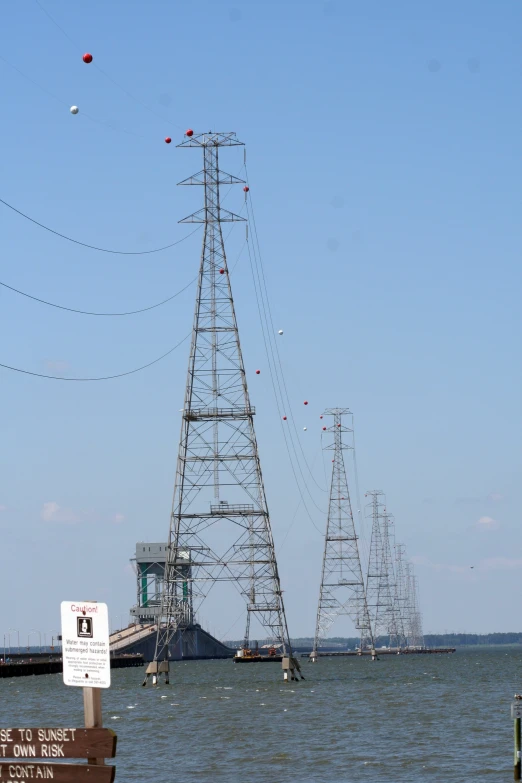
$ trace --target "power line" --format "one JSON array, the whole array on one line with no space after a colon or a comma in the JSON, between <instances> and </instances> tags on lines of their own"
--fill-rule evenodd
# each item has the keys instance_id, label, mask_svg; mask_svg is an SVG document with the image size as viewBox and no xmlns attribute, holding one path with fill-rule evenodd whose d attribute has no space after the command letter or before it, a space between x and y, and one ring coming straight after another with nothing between
<instances>
[{"instance_id":1,"label":"power line","mask_svg":"<svg viewBox=\"0 0 522 783\"><path fill-rule=\"evenodd\" d=\"M287 529L283 539L279 546L278 551L280 553L285 543L292 528L297 517L297 515L303 501L302 502L302 496L299 501L289 526ZM314 460L311 467L314 468L315 462L319 453L322 455L323 449L320 447L320 451L315 454ZM318 528L315 529L319 532Z\"/></svg>"},{"instance_id":2,"label":"power line","mask_svg":"<svg viewBox=\"0 0 522 783\"><path fill-rule=\"evenodd\" d=\"M0 281L0 285L20 295L48 306L73 313L91 316L102 316L106 317L123 316L127 316L142 313L159 307L171 301L182 293L197 281L197 275L194 279L173 295L153 305L133 311L121 312L97 312L85 311L60 305L38 298L4 283Z\"/></svg>"},{"instance_id":3,"label":"power line","mask_svg":"<svg viewBox=\"0 0 522 783\"><path fill-rule=\"evenodd\" d=\"M263 331L266 323L267 338L263 335L278 412L281 416L277 393L278 389L283 409L288 411L295 435L299 445L303 459L310 474L317 485L315 478L307 463L294 420L277 344L275 340L275 329L272 316L255 222L252 206L249 203L249 217L254 225L254 244L252 248L256 265L250 260L261 322ZM316 503L305 478L294 439L291 425L288 429L288 436L295 459L298 471L305 489L312 503L321 514L326 514ZM283 426L284 439L296 483L301 496L305 510L312 524L319 534L323 535L322 531L317 528L306 504L298 478L290 451L287 438L286 427ZM257 288L259 288L261 303L260 305ZM270 362L270 354L273 365L273 372ZM255 275L257 275L258 282L256 287Z\"/></svg>"},{"instance_id":4,"label":"power line","mask_svg":"<svg viewBox=\"0 0 522 783\"><path fill-rule=\"evenodd\" d=\"M124 87L115 80L106 72L100 68L93 59L92 66L129 97L158 118L163 122L181 129L181 127L175 123L159 114L149 106L131 93ZM38 0L34 0L41 10L69 41L75 48L79 50L79 46L51 15Z\"/></svg>"},{"instance_id":5,"label":"power line","mask_svg":"<svg viewBox=\"0 0 522 783\"><path fill-rule=\"evenodd\" d=\"M183 338L183 339L161 356L144 365L129 371L109 376L82 378L69 378L62 376L56 376L33 372L20 368L0 363L0 367L12 371L40 378L72 382L89 382L110 380L134 374L148 368L164 359L180 346L191 336L192 331Z\"/></svg>"},{"instance_id":6,"label":"power line","mask_svg":"<svg viewBox=\"0 0 522 783\"><path fill-rule=\"evenodd\" d=\"M54 19L48 12L41 4L39 0L35 0L36 3L40 8L43 12L51 21L62 33L75 47L78 47L76 43L68 34Z\"/></svg>"},{"instance_id":7,"label":"power line","mask_svg":"<svg viewBox=\"0 0 522 783\"><path fill-rule=\"evenodd\" d=\"M56 96L49 90L37 82L6 59L4 56L0 55L0 59L21 76L62 105L70 107L70 105L62 99ZM145 139L146 137L133 131L128 130L124 128L118 127L113 125L107 121L98 119L82 111L78 116L83 117L97 124L103 125L114 131L121 132L138 138Z\"/></svg>"},{"instance_id":8,"label":"power line","mask_svg":"<svg viewBox=\"0 0 522 783\"><path fill-rule=\"evenodd\" d=\"M259 268L260 264L257 264L259 253L256 256L256 249L254 245L253 253L256 264L253 268L258 277L258 286L260 290L261 298L261 307L266 324L268 336L268 345L274 367L274 374L282 403L283 412L287 412L293 422L293 417L291 408L291 404L287 394L286 394L286 403L282 388L286 392L286 388L282 371L281 363L279 361L279 368L276 360L277 346L274 350L274 326L267 314L269 310L268 296L266 286L263 290L263 282ZM306 490L312 503L319 512L323 514L325 513L317 504L311 493L304 475L295 443L294 442L294 435L290 426L288 429L288 436L295 456L297 467ZM294 426L296 439L302 449L296 427ZM286 433L286 427L282 430Z\"/></svg>"},{"instance_id":9,"label":"power line","mask_svg":"<svg viewBox=\"0 0 522 783\"><path fill-rule=\"evenodd\" d=\"M171 248L184 241L201 229L201 226L196 227L194 230L181 239L162 247L144 251L122 251L109 249L91 245L80 241L63 234L32 218L4 200L0 198L0 202L13 211L34 224L55 235L68 241L86 248L111 254L126 255L143 255L157 253Z\"/></svg>"},{"instance_id":10,"label":"power line","mask_svg":"<svg viewBox=\"0 0 522 783\"><path fill-rule=\"evenodd\" d=\"M42 304L65 311L83 315L109 317L122 316L126 316L143 313L159 307L171 301L182 293L195 283L198 279L196 275L188 284L171 296L153 305L132 311L120 312L103 312L85 311L53 303L34 296L0 281L1 286L18 294ZM230 273L234 270L241 257L245 245L244 244L233 266Z\"/></svg>"},{"instance_id":11,"label":"power line","mask_svg":"<svg viewBox=\"0 0 522 783\"><path fill-rule=\"evenodd\" d=\"M291 424L294 430L297 442L299 446L304 463L312 480L321 491L326 493L329 490L320 486L309 466L304 451L296 426L291 403L282 364L278 343L274 340L275 351L283 388L284 392L284 397L282 394L283 405L285 405L285 396ZM263 263L258 236L252 200L249 197L247 209L253 225L255 241L257 245L257 252L259 260L260 274L260 284L262 292L266 301L266 307L268 314L267 322L271 328L269 331L273 338L275 331L275 327L273 319L265 276ZM245 171L248 179L248 171L245 162ZM318 507L312 497L312 502ZM307 484L305 484L311 497Z\"/></svg>"},{"instance_id":12,"label":"power line","mask_svg":"<svg viewBox=\"0 0 522 783\"><path fill-rule=\"evenodd\" d=\"M254 286L256 301L260 320L262 335L268 362L269 370L281 427L291 468L303 506L311 523L318 533L322 536L323 534L316 525L306 503L296 470L288 440L289 437L295 456L296 454L295 447L292 440L290 429L287 434L287 430L282 421L282 414L281 405L278 394L278 388L281 398L281 402L285 402L282 397L281 388L270 337L270 332L266 317L266 310L263 299L259 297L258 288L260 286L259 275L259 271L253 260L250 248L250 242L248 240L247 245ZM298 460L296 462L304 482L304 478ZM305 481L304 483L310 495L310 492Z\"/></svg>"},{"instance_id":13,"label":"power line","mask_svg":"<svg viewBox=\"0 0 522 783\"><path fill-rule=\"evenodd\" d=\"M132 370L117 374L107 376L88 378L69 378L62 376L54 376L30 371L20 368L0 363L0 367L15 372L41 378L48 379L65 381L86 382L110 380L127 376L141 371L157 363L168 356L188 339L192 331L177 344L159 357L148 363ZM247 242L245 242L229 274L230 276L239 262L242 253ZM187 285L192 285L193 281Z\"/></svg>"}]
</instances>

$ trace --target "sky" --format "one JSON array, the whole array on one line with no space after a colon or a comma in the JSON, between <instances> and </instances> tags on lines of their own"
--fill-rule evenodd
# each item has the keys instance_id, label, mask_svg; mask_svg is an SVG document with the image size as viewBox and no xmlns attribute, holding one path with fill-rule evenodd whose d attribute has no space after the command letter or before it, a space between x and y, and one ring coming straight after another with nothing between
<instances>
[{"instance_id":1,"label":"sky","mask_svg":"<svg viewBox=\"0 0 522 783\"><path fill-rule=\"evenodd\" d=\"M395 535L417 567L425 631L520 631L522 619L514 599L522 576L522 527L520 523L520 273L522 4L514 0L421 3L237 0L191 3L126 0L74 4L61 0L4 0L0 42L0 85L2 100L0 198L53 229L97 247L134 251L158 248L185 238L191 229L177 222L201 206L201 189L175 186L202 167L198 151L175 148L186 129L234 131L246 145L249 183L275 323L285 331L280 342L284 371L307 458L322 489L331 466L321 451L320 414L326 406L349 407L354 413L360 491L382 489L395 519ZM165 359L140 373L105 382L66 384L0 369L2 416L0 460L0 586L3 596L0 635L15 627L24 641L31 628L50 635L57 628L61 600L106 600L114 628L123 623L136 596L131 560L137 540L164 541L167 537L188 354L186 342ZM92 251L49 234L0 204L1 283L75 309L119 312L147 307L183 289L198 273L200 233L161 253L124 256ZM241 226L226 240L237 314L291 635L310 636L314 632L327 496L310 481L312 522L303 511L283 442L271 387ZM111 375L141 366L168 351L191 331L195 290L193 284L168 304L128 318L93 318L48 307L0 288L0 362L39 373L71 377ZM226 600L217 594L201 622L223 639L241 636L242 626ZM222 153L222 167L235 175L243 169L243 151L237 147ZM226 208L240 211L244 197L240 187L227 195ZM338 620L330 635L351 634L350 621ZM81 61L86 50L95 56L89 67ZM369 525L359 530L364 550Z\"/></svg>"}]
</instances>

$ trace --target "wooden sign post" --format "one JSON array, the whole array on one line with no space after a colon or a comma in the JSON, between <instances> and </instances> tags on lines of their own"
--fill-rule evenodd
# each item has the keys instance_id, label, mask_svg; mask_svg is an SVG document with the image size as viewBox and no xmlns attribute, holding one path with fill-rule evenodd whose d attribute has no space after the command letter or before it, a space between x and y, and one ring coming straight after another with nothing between
<instances>
[{"instance_id":1,"label":"wooden sign post","mask_svg":"<svg viewBox=\"0 0 522 783\"><path fill-rule=\"evenodd\" d=\"M87 688L83 688L84 710L84 720L86 729L97 729L102 727L101 689L97 688ZM89 764L98 765L102 766L105 764L104 757L98 758L94 757L89 759Z\"/></svg>"},{"instance_id":2,"label":"wooden sign post","mask_svg":"<svg viewBox=\"0 0 522 783\"><path fill-rule=\"evenodd\" d=\"M57 783L114 783L116 766L105 764L105 758L115 758L117 738L113 730L102 728L101 689L110 687L110 668L108 614L106 605L95 602L62 602L63 670L64 684L83 688L85 728L0 728L0 783L11 780L38 779L51 779ZM88 763L76 764L47 762L52 759L86 759Z\"/></svg>"},{"instance_id":3,"label":"wooden sign post","mask_svg":"<svg viewBox=\"0 0 522 783\"><path fill-rule=\"evenodd\" d=\"M65 684L83 688L84 720L86 729L101 729L103 724L101 700L101 688L110 688L110 654L108 612L107 605L95 601L85 602L71 602L65 601L61 603L62 634L63 676ZM88 759L90 765L101 767L105 766L104 756L93 756Z\"/></svg>"},{"instance_id":4,"label":"wooden sign post","mask_svg":"<svg viewBox=\"0 0 522 783\"><path fill-rule=\"evenodd\" d=\"M63 677L65 684L83 688L85 728L102 728L101 689L110 687L110 660L108 614L107 605L95 601L85 602L77 602L63 601L61 605L63 656ZM103 765L105 761L93 759L91 763Z\"/></svg>"},{"instance_id":5,"label":"wooden sign post","mask_svg":"<svg viewBox=\"0 0 522 783\"><path fill-rule=\"evenodd\" d=\"M114 758L116 754L116 735L112 730L99 728L86 729L66 728L0 728L0 781L27 779L50 779L62 783L113 783L115 775L115 767L104 765L104 758ZM77 759L84 758L88 760L87 764L47 763L48 759Z\"/></svg>"}]
</instances>

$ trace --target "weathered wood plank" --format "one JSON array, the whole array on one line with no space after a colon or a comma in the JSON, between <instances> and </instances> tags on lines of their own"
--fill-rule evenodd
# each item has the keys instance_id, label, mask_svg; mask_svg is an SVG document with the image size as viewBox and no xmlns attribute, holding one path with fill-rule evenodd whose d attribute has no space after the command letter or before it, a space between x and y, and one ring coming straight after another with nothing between
<instances>
[{"instance_id":1,"label":"weathered wood plank","mask_svg":"<svg viewBox=\"0 0 522 783\"><path fill-rule=\"evenodd\" d=\"M3 759L12 758L20 759L45 758L51 759L64 758L115 758L117 736L111 729L101 728L0 728L0 765Z\"/></svg>"},{"instance_id":2,"label":"weathered wood plank","mask_svg":"<svg viewBox=\"0 0 522 783\"><path fill-rule=\"evenodd\" d=\"M113 783L116 769L114 766L97 766L85 764L50 764L17 760L19 761L4 762L0 763L0 781L13 780L52 780L58 783Z\"/></svg>"}]
</instances>

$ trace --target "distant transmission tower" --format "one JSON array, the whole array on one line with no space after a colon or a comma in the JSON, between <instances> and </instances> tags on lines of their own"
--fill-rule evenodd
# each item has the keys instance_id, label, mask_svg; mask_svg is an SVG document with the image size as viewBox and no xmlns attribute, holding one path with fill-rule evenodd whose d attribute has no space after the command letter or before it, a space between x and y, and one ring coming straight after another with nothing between
<instances>
[{"instance_id":1,"label":"distant transmission tower","mask_svg":"<svg viewBox=\"0 0 522 783\"><path fill-rule=\"evenodd\" d=\"M388 558L389 541L388 532L388 516L384 505L381 501L385 494L380 490L371 490L365 494L372 499L367 507L369 516L372 520L372 528L366 586L368 608L376 642L380 636L390 635L390 629L395 627L393 600L393 589L390 578L391 552Z\"/></svg>"},{"instance_id":2,"label":"distant transmission tower","mask_svg":"<svg viewBox=\"0 0 522 783\"><path fill-rule=\"evenodd\" d=\"M343 441L343 433L353 434L353 429L342 425L342 416L353 416L348 408L332 408L326 410L324 415L333 417L333 425L327 429L334 435L334 443L325 448L333 452L332 474L320 589L313 650L310 657L312 662L317 662L320 645L332 623L339 615L348 615L361 633L361 654L364 647L369 647L373 658L375 657L374 637L367 604L364 582L343 455L343 451L354 446Z\"/></svg>"},{"instance_id":3,"label":"distant transmission tower","mask_svg":"<svg viewBox=\"0 0 522 783\"><path fill-rule=\"evenodd\" d=\"M412 563L408 561L406 570L407 576L407 590L408 588L407 598L409 614L408 643L410 647L419 648L424 647L424 641L422 625L422 616L420 610L418 584L417 578L414 574L414 568Z\"/></svg>"},{"instance_id":4,"label":"distant transmission tower","mask_svg":"<svg viewBox=\"0 0 522 783\"><path fill-rule=\"evenodd\" d=\"M282 649L284 679L294 678L300 664L292 654L253 422L255 410L250 404L222 232L222 223L244 219L220 206L220 186L244 182L219 170L218 155L219 148L241 145L234 133L207 133L190 136L179 147L198 147L203 153L203 170L179 184L204 186L204 207L180 222L204 224L204 234L173 500L163 592L154 659L148 667L145 682L150 674L154 685L162 672L169 680L169 660L176 635L193 622L194 614L216 582L231 582L243 596L247 606L248 627L252 615L256 616L270 640Z\"/></svg>"},{"instance_id":5,"label":"distant transmission tower","mask_svg":"<svg viewBox=\"0 0 522 783\"><path fill-rule=\"evenodd\" d=\"M394 548L395 554L395 603L397 614L400 619L400 638L399 645L401 648L407 646L408 642L409 613L408 600L407 576L405 558L405 547L400 544L396 544Z\"/></svg>"},{"instance_id":6,"label":"distant transmission tower","mask_svg":"<svg viewBox=\"0 0 522 783\"><path fill-rule=\"evenodd\" d=\"M394 561L391 532L394 522L393 514L386 514L382 521L383 541L383 561L384 565L383 570L388 576L388 581L391 598L391 606L389 612L388 625L389 645L399 651L405 644L405 639L402 616L397 595L397 578Z\"/></svg>"}]
</instances>

